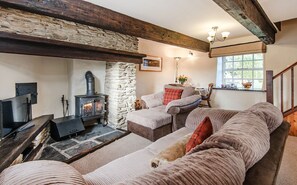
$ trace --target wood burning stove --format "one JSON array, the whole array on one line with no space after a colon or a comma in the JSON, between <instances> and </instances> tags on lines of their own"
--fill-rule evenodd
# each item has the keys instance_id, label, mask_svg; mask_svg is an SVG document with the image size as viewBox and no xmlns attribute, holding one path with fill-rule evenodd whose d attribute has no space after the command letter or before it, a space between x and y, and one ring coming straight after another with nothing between
<instances>
[{"instance_id":1,"label":"wood burning stove","mask_svg":"<svg viewBox=\"0 0 297 185\"><path fill-rule=\"evenodd\" d=\"M107 99L107 95L101 94L96 94L94 95L81 95L75 96L75 104L76 106L75 110L75 115L81 117L85 121L93 119L97 119L102 118L106 120L106 116L107 112L106 109Z\"/></svg>"},{"instance_id":2,"label":"wood burning stove","mask_svg":"<svg viewBox=\"0 0 297 185\"><path fill-rule=\"evenodd\" d=\"M107 122L107 104L108 96L104 94L99 93L95 93L94 77L92 73L93 72L87 71L89 72L86 72L85 76L87 83L87 90L86 95L79 95L75 96L75 115L80 117L84 120L82 121L87 121L95 119L100 120L101 123L106 124Z\"/></svg>"}]
</instances>

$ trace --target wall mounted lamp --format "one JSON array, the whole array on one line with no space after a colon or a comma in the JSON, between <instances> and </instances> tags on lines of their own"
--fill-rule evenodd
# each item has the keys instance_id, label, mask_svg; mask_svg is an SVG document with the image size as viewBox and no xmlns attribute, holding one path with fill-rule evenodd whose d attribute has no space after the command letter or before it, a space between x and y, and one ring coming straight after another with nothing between
<instances>
[{"instance_id":1,"label":"wall mounted lamp","mask_svg":"<svg viewBox=\"0 0 297 185\"><path fill-rule=\"evenodd\" d=\"M175 79L175 83L178 83L178 68L179 62L181 59L181 57L174 57L174 59L176 63L176 70Z\"/></svg>"}]
</instances>

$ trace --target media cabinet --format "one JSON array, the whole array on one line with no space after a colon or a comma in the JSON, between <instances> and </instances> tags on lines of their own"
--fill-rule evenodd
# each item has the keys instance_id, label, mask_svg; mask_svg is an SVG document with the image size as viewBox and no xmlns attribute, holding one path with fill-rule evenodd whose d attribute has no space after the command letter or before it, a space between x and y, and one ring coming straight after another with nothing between
<instances>
[{"instance_id":1,"label":"media cabinet","mask_svg":"<svg viewBox=\"0 0 297 185\"><path fill-rule=\"evenodd\" d=\"M38 153L42 147L43 143L40 143L38 146L32 147L33 142L40 132L41 132L47 127L54 116L52 115L45 115L35 118L26 124L32 123L34 126L23 131L19 132L15 135L16 134L13 134L4 139L0 141L0 173L6 168L10 166L19 156L25 152L26 154L23 158L23 162L29 161L33 160Z\"/></svg>"}]
</instances>

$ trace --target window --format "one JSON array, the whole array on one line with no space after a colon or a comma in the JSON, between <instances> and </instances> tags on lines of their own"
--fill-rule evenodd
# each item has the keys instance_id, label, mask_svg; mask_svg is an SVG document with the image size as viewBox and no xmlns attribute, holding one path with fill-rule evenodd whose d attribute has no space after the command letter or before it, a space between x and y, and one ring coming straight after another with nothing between
<instances>
[{"instance_id":1,"label":"window","mask_svg":"<svg viewBox=\"0 0 297 185\"><path fill-rule=\"evenodd\" d=\"M256 54L250 54L231 56L219 57L218 59L217 74L217 85L220 86L221 84L226 85L228 86L226 87L231 87L243 88L242 82L252 82L252 89L254 89L258 90L263 88L264 68L263 58L263 54L262 53L258 53Z\"/></svg>"}]
</instances>

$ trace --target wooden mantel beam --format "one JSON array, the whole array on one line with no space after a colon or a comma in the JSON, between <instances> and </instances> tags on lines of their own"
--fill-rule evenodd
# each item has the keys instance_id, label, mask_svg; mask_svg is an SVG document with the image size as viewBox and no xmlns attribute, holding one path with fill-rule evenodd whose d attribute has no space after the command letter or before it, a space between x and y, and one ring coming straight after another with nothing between
<instances>
[{"instance_id":1,"label":"wooden mantel beam","mask_svg":"<svg viewBox=\"0 0 297 185\"><path fill-rule=\"evenodd\" d=\"M0 32L0 52L18 54L33 55L53 57L69 58L74 59L97 60L101 61L112 62L119 62L135 63L139 64L142 63L142 58L147 56L146 55L137 53L130 52L91 46L54 40L22 35L12 33Z\"/></svg>"},{"instance_id":2,"label":"wooden mantel beam","mask_svg":"<svg viewBox=\"0 0 297 185\"><path fill-rule=\"evenodd\" d=\"M262 41L266 44L273 44L275 41L275 35L277 31L273 24L269 19L266 14L257 0L212 0L228 13L235 19L255 35Z\"/></svg>"},{"instance_id":3,"label":"wooden mantel beam","mask_svg":"<svg viewBox=\"0 0 297 185\"><path fill-rule=\"evenodd\" d=\"M30 12L49 16L79 23L96 27L121 33L146 39L168 44L204 52L209 52L209 43L199 40L177 32L139 20L93 4L82 0L49 0L0 0L0 6L15 8Z\"/></svg>"}]
</instances>

